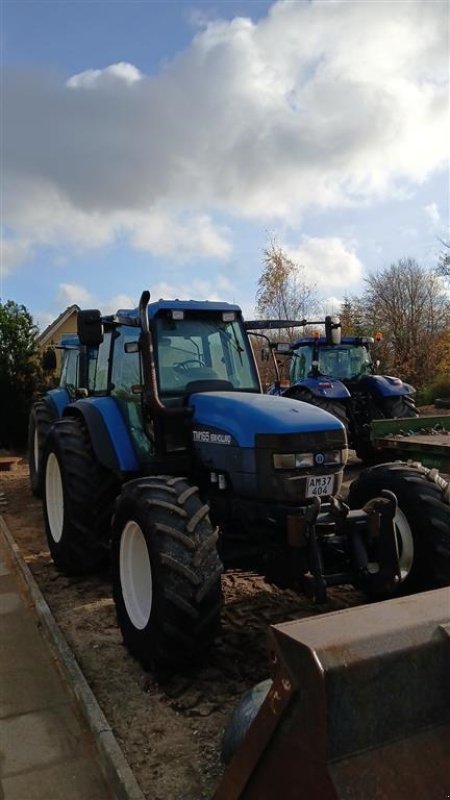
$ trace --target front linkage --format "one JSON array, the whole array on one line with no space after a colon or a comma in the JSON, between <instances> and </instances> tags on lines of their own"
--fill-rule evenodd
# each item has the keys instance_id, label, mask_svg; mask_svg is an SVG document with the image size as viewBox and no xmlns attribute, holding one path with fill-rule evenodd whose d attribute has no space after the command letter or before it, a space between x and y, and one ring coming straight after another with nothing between
<instances>
[{"instance_id":1,"label":"front linkage","mask_svg":"<svg viewBox=\"0 0 450 800\"><path fill-rule=\"evenodd\" d=\"M332 498L324 507L318 496L304 510L302 516L288 517L288 543L291 548L301 551L298 561L304 561L305 567L302 584L303 591L318 603L325 603L327 599L327 587L349 583L373 595L382 595L391 592L399 583L401 578L395 525L394 521L397 510L396 496L388 490L383 490L380 496L373 499L360 509L351 510L340 498ZM339 554L341 567L340 571L330 571L325 566L333 555ZM341 569L346 564L348 569Z\"/></svg>"}]
</instances>

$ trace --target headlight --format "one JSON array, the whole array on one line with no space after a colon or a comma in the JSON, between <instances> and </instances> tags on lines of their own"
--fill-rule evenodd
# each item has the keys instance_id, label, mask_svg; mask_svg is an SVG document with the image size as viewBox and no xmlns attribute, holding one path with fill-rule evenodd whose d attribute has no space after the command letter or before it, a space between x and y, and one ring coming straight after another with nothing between
<instances>
[{"instance_id":1,"label":"headlight","mask_svg":"<svg viewBox=\"0 0 450 800\"><path fill-rule=\"evenodd\" d=\"M343 450L336 450L334 451L328 452L324 454L324 464L329 465L335 464L339 464L343 462Z\"/></svg>"},{"instance_id":2,"label":"headlight","mask_svg":"<svg viewBox=\"0 0 450 800\"><path fill-rule=\"evenodd\" d=\"M347 458L347 450L334 450L330 452L286 454L273 454L273 464L275 469L291 470L298 469L346 464Z\"/></svg>"},{"instance_id":3,"label":"headlight","mask_svg":"<svg viewBox=\"0 0 450 800\"><path fill-rule=\"evenodd\" d=\"M274 469L295 469L309 467L314 467L314 457L312 453L304 453L302 454L274 454L273 459Z\"/></svg>"}]
</instances>

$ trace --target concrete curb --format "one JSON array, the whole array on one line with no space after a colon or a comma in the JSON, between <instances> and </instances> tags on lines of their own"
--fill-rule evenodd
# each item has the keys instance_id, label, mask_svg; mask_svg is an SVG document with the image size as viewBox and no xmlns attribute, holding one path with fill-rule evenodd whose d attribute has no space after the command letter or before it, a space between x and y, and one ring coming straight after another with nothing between
<instances>
[{"instance_id":1,"label":"concrete curb","mask_svg":"<svg viewBox=\"0 0 450 800\"><path fill-rule=\"evenodd\" d=\"M4 519L0 514L0 530L3 540L25 583L34 607L63 673L68 682L79 705L81 711L94 737L101 767L106 780L117 800L146 800L105 717L77 662L73 653L58 627L50 609L43 596L31 572L22 557L20 550L6 524Z\"/></svg>"}]
</instances>

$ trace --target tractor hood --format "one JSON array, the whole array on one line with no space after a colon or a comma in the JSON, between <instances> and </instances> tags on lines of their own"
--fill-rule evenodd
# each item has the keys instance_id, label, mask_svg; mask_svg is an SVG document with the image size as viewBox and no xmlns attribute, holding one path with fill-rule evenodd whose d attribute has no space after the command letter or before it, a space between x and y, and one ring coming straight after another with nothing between
<instances>
[{"instance_id":1,"label":"tractor hood","mask_svg":"<svg viewBox=\"0 0 450 800\"><path fill-rule=\"evenodd\" d=\"M344 428L336 417L312 405L288 398L258 394L251 394L239 392L206 392L190 395L189 405L194 411L192 421L193 426L199 425L203 428L213 429L231 437L232 441L240 447L255 448L255 436L263 434L273 435L339 431Z\"/></svg>"}]
</instances>

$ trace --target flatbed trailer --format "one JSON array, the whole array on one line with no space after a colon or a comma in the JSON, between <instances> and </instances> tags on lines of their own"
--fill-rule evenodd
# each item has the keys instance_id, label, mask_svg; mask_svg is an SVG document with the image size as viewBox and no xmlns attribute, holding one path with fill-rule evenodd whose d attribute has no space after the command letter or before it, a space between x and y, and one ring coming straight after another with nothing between
<instances>
[{"instance_id":1,"label":"flatbed trailer","mask_svg":"<svg viewBox=\"0 0 450 800\"><path fill-rule=\"evenodd\" d=\"M426 467L435 468L444 473L450 473L450 415L440 415L414 418L373 420L371 424L371 440L376 451L387 461L392 460L415 461L420 462Z\"/></svg>"}]
</instances>

